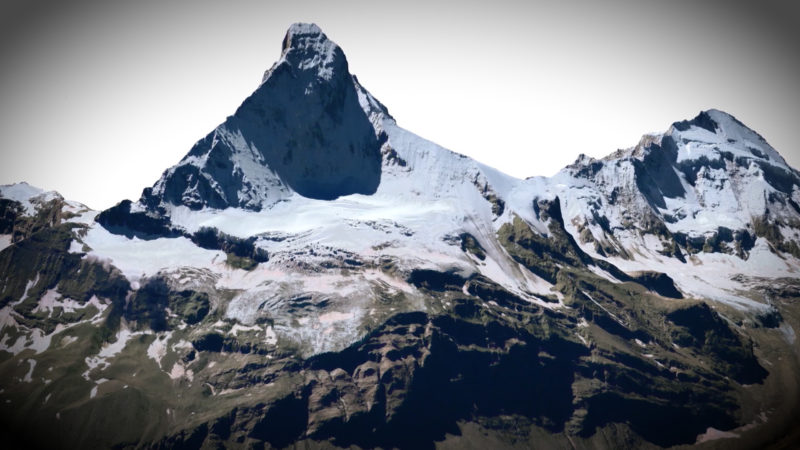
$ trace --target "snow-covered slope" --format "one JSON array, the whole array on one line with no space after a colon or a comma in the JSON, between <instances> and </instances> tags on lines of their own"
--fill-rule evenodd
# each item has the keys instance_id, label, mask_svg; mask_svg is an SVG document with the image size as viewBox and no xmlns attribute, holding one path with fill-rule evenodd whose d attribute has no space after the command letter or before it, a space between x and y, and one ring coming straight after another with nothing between
<instances>
[{"instance_id":1,"label":"snow-covered slope","mask_svg":"<svg viewBox=\"0 0 800 450\"><path fill-rule=\"evenodd\" d=\"M762 220L779 227L792 242L798 239L796 232L787 228L800 220L800 174L788 166L781 156L757 134L723 111L709 110L690 121L676 122L663 134L645 136L635 148L619 151L601 160L582 157L554 177L553 182L563 193L568 216L577 232L583 232L583 240L595 242L598 253L630 255L636 239L648 235L664 244L646 246L650 249L681 258L678 247L689 253L709 247L716 251L733 252L745 259L754 239L761 231L753 222Z\"/></svg>"},{"instance_id":2,"label":"snow-covered slope","mask_svg":"<svg viewBox=\"0 0 800 450\"><path fill-rule=\"evenodd\" d=\"M314 287L317 267L344 254L367 266L377 266L381 259L392 258L401 272L393 283L413 291L404 278L413 269L427 268L468 274L483 273L514 292L551 295L551 285L511 260L495 239L498 228L514 214L524 218L547 234L547 226L535 217L528 198L520 201L518 209L506 208L504 199L521 181L430 142L399 127L384 108L348 72L344 53L314 25L295 24L288 30L281 59L265 74L262 84L227 121L202 140L134 204L124 210L108 229L125 235L124 227L136 228L141 216L154 217L186 236L127 238L95 225L82 240L97 258L106 258L133 280L190 267L208 269L225 279L230 271L217 251L201 249L190 251L185 247L192 235L209 227L232 237L256 239L255 244L270 255L270 260L246 275L248 285L261 285L292 273ZM488 256L480 261L461 250L461 235L467 233L478 241ZM341 283L362 284L361 291L375 291L375 279L337 276ZM300 296L304 285L293 285ZM183 267L175 266L185 254ZM362 297L377 299L375 292ZM157 253L157 258L141 257Z\"/></svg>"},{"instance_id":3,"label":"snow-covered slope","mask_svg":"<svg viewBox=\"0 0 800 450\"><path fill-rule=\"evenodd\" d=\"M616 152L600 160L582 156L548 181L550 191L562 199L566 226L587 253L607 259L625 270L651 269L669 273L685 293L695 296L746 302L734 293L742 288L730 278L741 273L762 276L796 276L800 252L800 175L759 135L728 114L717 110L709 110L688 121L675 122L665 133L645 135L636 147Z\"/></svg>"},{"instance_id":4,"label":"snow-covered slope","mask_svg":"<svg viewBox=\"0 0 800 450\"><path fill-rule=\"evenodd\" d=\"M84 205L77 202L65 200L60 194L54 191L45 191L24 182L8 185L0 185L0 251L14 243L26 238L42 228L56 225L66 222L86 224L93 223L96 213Z\"/></svg>"},{"instance_id":5,"label":"snow-covered slope","mask_svg":"<svg viewBox=\"0 0 800 450\"><path fill-rule=\"evenodd\" d=\"M386 290L403 292L410 302L397 308L424 309L423 294L407 281L408 273L421 269L460 273L464 278L479 272L533 302L552 308L559 305L543 302L539 296L558 296L550 284L512 260L496 240L497 229L514 214L524 217L546 232L547 227L535 217L528 201L518 212L505 207L503 197L522 182L425 140L397 126L391 118L383 114L375 127L385 136L380 183L374 193L343 195L333 199L312 198L288 191L282 201L255 211L245 208L195 208L181 204L160 203L161 214L169 218L170 224L189 237L208 227L238 238L255 238L255 245L269 253L269 260L249 272L231 268L220 251L198 248L186 237L127 238L95 224L81 240L92 250L88 253L121 269L131 281L170 274L187 286L210 274L218 287L242 290L228 308L228 315L250 325L261 316L279 317L275 329L279 336L292 336L313 344L311 353L334 350L354 340L363 329L360 324L379 319L366 317ZM353 324L332 330L288 326L298 317L280 314L281 304L264 307L266 298L289 298L304 295L325 298L327 303L311 317L346 312ZM474 237L486 253L482 261L461 249L464 233ZM397 273L390 275L371 269L390 259ZM132 210L144 210L146 205L138 204Z\"/></svg>"},{"instance_id":6,"label":"snow-covered slope","mask_svg":"<svg viewBox=\"0 0 800 450\"><path fill-rule=\"evenodd\" d=\"M55 200L63 200L63 197L55 191L45 191L36 187L32 186L25 182L13 184L0 186L0 197L9 200L19 203L24 209L20 212L27 216L33 216L42 205Z\"/></svg>"},{"instance_id":7,"label":"snow-covered slope","mask_svg":"<svg viewBox=\"0 0 800 450\"><path fill-rule=\"evenodd\" d=\"M800 228L800 177L765 140L727 114L713 109L600 160L582 157L553 177L515 178L405 131L350 73L342 50L314 25L294 24L286 34L281 57L239 109L133 202L127 200L101 213L24 184L0 187L0 357L0 379L37 388L30 398L54 403L43 421L62 421L69 430L112 400L145 413L129 423L164 447L251 443L284 447L300 437L336 443L339 436L357 436L361 447L419 447L442 437L465 419L518 417L568 438L551 446L614 446L622 441L665 446L745 432L768 420L763 410L792 383L767 377L766 366L780 374L793 372L797 312ZM128 442L113 431L95 430L108 443ZM596 433L609 423L622 436ZM740 414L730 405L753 405ZM406 441L409 428L422 431Z\"/></svg>"},{"instance_id":8,"label":"snow-covered slope","mask_svg":"<svg viewBox=\"0 0 800 450\"><path fill-rule=\"evenodd\" d=\"M540 218L539 201L559 204L564 227L588 256L588 265L600 273L594 261L604 259L629 272L655 269L673 277L684 294L728 301L738 306L759 307L736 293L740 286L729 279L739 273L769 276L791 276L800 255L800 189L797 174L764 139L726 113L714 110L703 112L693 120L674 123L664 134L645 136L636 147L617 152L599 161L583 156L552 178L516 179L431 143L398 126L388 113L350 74L343 51L314 25L294 24L286 34L281 58L265 75L262 83L234 114L199 143L133 205L122 205L99 216L109 230L128 235L127 239L95 226L84 239L96 256L108 259L135 279L174 269L194 234L209 228L236 238L250 239L271 258L247 277L266 280L290 266L313 267L340 254L354 255L359 262L377 265L381 258L392 258L405 273L416 268L484 274L513 292L549 295L552 286L511 257L498 241L498 230L518 217L545 239L551 237L550 218ZM225 272L218 249L198 249L185 258L186 264ZM480 260L462 249L464 235L477 242L487 257ZM161 249L159 258L140 258L154 246Z\"/></svg>"}]
</instances>

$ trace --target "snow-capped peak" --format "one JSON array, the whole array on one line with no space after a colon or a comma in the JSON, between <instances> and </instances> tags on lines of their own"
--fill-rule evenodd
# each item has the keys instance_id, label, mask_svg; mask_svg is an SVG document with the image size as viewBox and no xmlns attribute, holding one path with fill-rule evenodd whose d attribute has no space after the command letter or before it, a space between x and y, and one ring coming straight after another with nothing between
<instances>
[{"instance_id":1,"label":"snow-capped peak","mask_svg":"<svg viewBox=\"0 0 800 450\"><path fill-rule=\"evenodd\" d=\"M260 87L222 124L197 143L181 162L166 171L154 187L146 189L137 205L123 204L98 216L99 223L113 227L122 225L145 234L194 233L207 226L241 239L278 235L278 240L263 239L267 252L292 258L297 245L324 245L355 254L372 255L379 249L411 267L419 263L419 254L436 254L436 266L454 268L475 263L453 242L468 234L495 265L472 267L496 278L513 269L496 243L498 230L520 218L542 237L558 232L553 216L592 257L616 259L634 269L639 259L682 261L699 253L722 254L744 261L760 249L756 239L780 236L800 243L800 232L785 227L800 217L800 177L763 138L727 113L716 110L703 111L694 119L673 123L666 132L646 134L636 146L597 160L583 155L554 177L518 180L428 142L399 127L375 98L350 74L344 52L314 24L296 24L287 31L281 57L266 74ZM554 213L538 214L542 203L551 205ZM794 246L779 251L800 254ZM510 282L503 285L510 289L521 288Z\"/></svg>"},{"instance_id":2,"label":"snow-capped peak","mask_svg":"<svg viewBox=\"0 0 800 450\"><path fill-rule=\"evenodd\" d=\"M337 44L329 39L316 24L296 23L289 28L283 41L282 55L276 66L284 63L288 64L297 70L306 71L315 71L318 77L325 80L330 80L337 72L347 73L347 62L343 52ZM265 73L262 82L267 80L275 68L274 66Z\"/></svg>"},{"instance_id":3,"label":"snow-capped peak","mask_svg":"<svg viewBox=\"0 0 800 450\"><path fill-rule=\"evenodd\" d=\"M284 49L292 47L296 45L298 40L310 39L317 43L326 42L330 42L327 37L317 25L313 23L307 23L297 22L299 23L294 23L288 28L284 42Z\"/></svg>"},{"instance_id":4,"label":"snow-capped peak","mask_svg":"<svg viewBox=\"0 0 800 450\"><path fill-rule=\"evenodd\" d=\"M56 199L63 199L60 194L54 191L47 191L31 185L26 182L20 182L8 185L0 185L0 197L20 203L25 209L26 215L33 215L35 212L35 204L46 202Z\"/></svg>"},{"instance_id":5,"label":"snow-capped peak","mask_svg":"<svg viewBox=\"0 0 800 450\"><path fill-rule=\"evenodd\" d=\"M692 142L709 145L720 151L728 151L735 156L743 156L749 159L754 157L785 169L790 169L783 157L760 135L742 123L732 115L716 108L700 112L694 119L674 122L666 134L677 138L677 142L686 144ZM684 158L693 159L692 154L684 154ZM696 153L696 157L701 156Z\"/></svg>"},{"instance_id":6,"label":"snow-capped peak","mask_svg":"<svg viewBox=\"0 0 800 450\"><path fill-rule=\"evenodd\" d=\"M387 110L365 90L348 71L347 61L341 49L314 24L293 24L284 38L281 58L267 71L261 84L227 120L194 146L181 162L166 171L157 183L144 191L139 204L151 212L164 213L173 206L182 205L193 209L238 207L253 210L261 210L297 194L308 198L328 200L344 195L374 193L381 179L381 148L385 140L382 131L383 119L390 119Z\"/></svg>"},{"instance_id":7,"label":"snow-capped peak","mask_svg":"<svg viewBox=\"0 0 800 450\"><path fill-rule=\"evenodd\" d=\"M645 135L635 147L618 151L598 161L583 157L554 177L565 189L560 190L565 206L565 220L573 233L580 236L586 250L602 256L617 256L634 259L649 252L656 258L669 257L684 260L686 256L701 253L727 253L746 260L758 237L772 240L770 244L783 252L798 253L791 241L800 241L799 231L785 225L800 221L800 173L788 166L783 158L758 134L727 113L713 109L700 112L694 119L675 122L665 133Z\"/></svg>"}]
</instances>

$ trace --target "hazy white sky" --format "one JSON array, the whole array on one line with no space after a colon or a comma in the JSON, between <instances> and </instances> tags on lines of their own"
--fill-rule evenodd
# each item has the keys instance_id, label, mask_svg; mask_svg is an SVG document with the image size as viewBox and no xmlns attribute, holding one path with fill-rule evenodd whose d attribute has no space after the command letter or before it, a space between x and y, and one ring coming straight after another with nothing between
<instances>
[{"instance_id":1,"label":"hazy white sky","mask_svg":"<svg viewBox=\"0 0 800 450\"><path fill-rule=\"evenodd\" d=\"M99 209L125 198L135 199L198 140L224 120L256 88L264 71L279 57L282 38L292 21L315 22L345 50L352 71L372 94L385 104L401 126L433 141L519 177L552 174L582 153L599 157L636 143L645 132L665 130L671 122L691 118L703 109L718 108L727 111L763 135L795 167L800 167L800 35L800 17L791 1L766 0L745 5L721 1L496 1L490 2L380 1L325 2L321 1L157 1L87 0L51 5L42 0L6 0L0 4L0 184L24 180Z\"/></svg>"}]
</instances>

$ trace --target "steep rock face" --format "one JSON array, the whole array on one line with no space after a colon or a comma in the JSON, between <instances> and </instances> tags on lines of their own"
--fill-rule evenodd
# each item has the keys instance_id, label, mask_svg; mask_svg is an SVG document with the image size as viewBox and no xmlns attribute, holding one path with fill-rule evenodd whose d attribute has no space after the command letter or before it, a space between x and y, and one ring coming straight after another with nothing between
<instances>
[{"instance_id":1,"label":"steep rock face","mask_svg":"<svg viewBox=\"0 0 800 450\"><path fill-rule=\"evenodd\" d=\"M573 186L584 186L581 190L572 189L564 194L566 218L581 241L599 255L629 258L639 247L684 261L685 254L701 252L723 252L746 258L757 237L765 237L776 251L800 255L800 235L797 230L800 219L800 174L786 164L785 160L759 135L728 114L715 110L702 112L693 120L674 123L665 134L645 136L635 148L620 151L600 160L582 157L555 176L555 180Z\"/></svg>"},{"instance_id":2,"label":"steep rock face","mask_svg":"<svg viewBox=\"0 0 800 450\"><path fill-rule=\"evenodd\" d=\"M295 24L289 30L284 40L281 59L265 73L263 83L225 122L195 145L179 164L167 170L159 181L143 193L141 203L153 211L168 205L185 205L192 209L237 207L259 210L296 193L304 197L327 200L354 193L370 194L375 192L381 180L381 146L385 137L374 127L369 114L374 108L389 116L360 86L348 70L348 65L342 50L315 25Z\"/></svg>"}]
</instances>

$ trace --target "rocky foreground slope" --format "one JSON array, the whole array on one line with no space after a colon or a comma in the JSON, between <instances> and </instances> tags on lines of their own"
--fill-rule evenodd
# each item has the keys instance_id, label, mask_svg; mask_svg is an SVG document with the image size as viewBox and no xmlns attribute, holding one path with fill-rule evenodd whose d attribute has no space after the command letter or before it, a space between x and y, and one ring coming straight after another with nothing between
<instances>
[{"instance_id":1,"label":"rocky foreground slope","mask_svg":"<svg viewBox=\"0 0 800 450\"><path fill-rule=\"evenodd\" d=\"M280 60L266 73L261 84L233 115L198 143L135 202L125 201L101 213L23 184L0 187L0 416L7 435L23 441L25 447L263 448L291 446L385 448L654 448L686 445L701 448L787 448L799 441L800 355L794 332L800 325L800 176L763 138L724 112L710 110L600 160L582 157L553 177L519 180L433 144L397 126L387 110L350 75L344 53L314 25L296 24L288 30Z\"/></svg>"}]
</instances>

